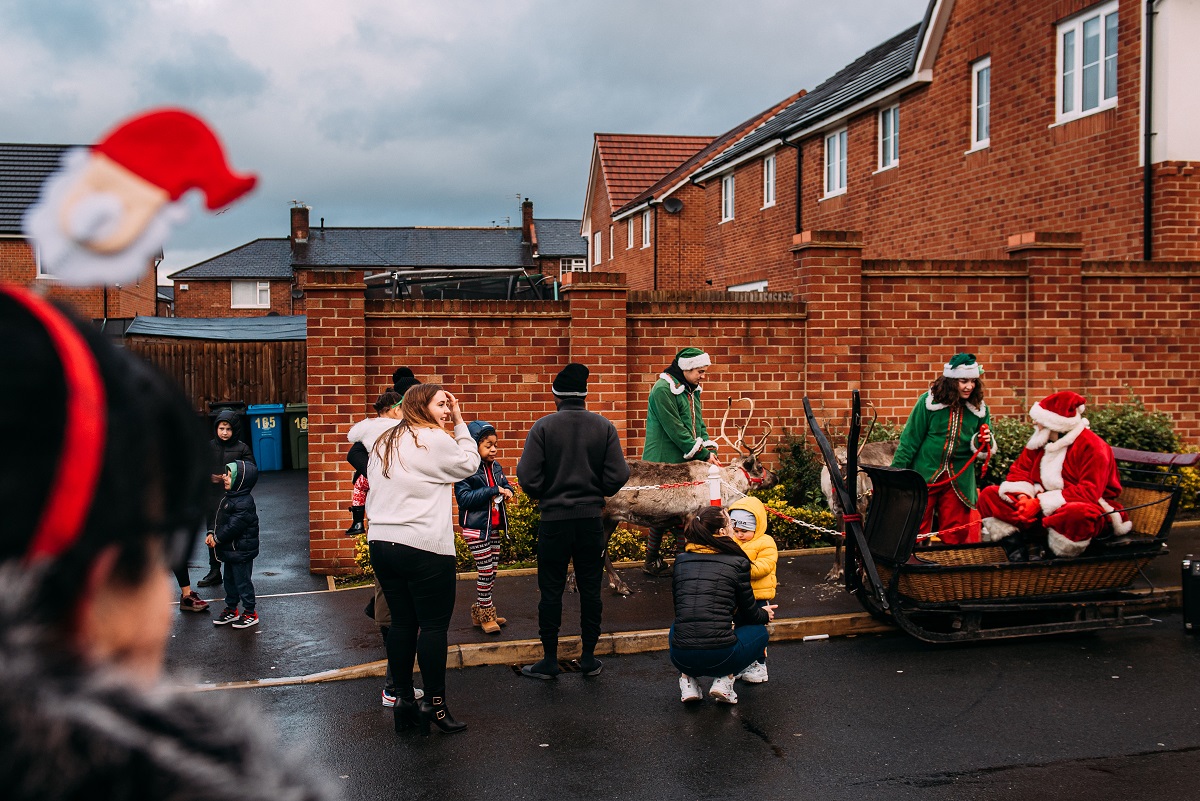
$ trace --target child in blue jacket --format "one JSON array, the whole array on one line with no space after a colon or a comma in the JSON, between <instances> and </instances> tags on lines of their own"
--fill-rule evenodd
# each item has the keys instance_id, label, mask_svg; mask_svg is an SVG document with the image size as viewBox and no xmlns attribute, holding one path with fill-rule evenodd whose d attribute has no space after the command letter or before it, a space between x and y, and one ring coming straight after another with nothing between
<instances>
[{"instance_id":1,"label":"child in blue jacket","mask_svg":"<svg viewBox=\"0 0 1200 801\"><path fill-rule=\"evenodd\" d=\"M468 429L477 443L481 461L479 469L474 475L455 484L455 493L459 509L459 522L461 533L477 564L477 602L471 606L472 623L488 634L498 633L507 620L497 616L491 595L499 558L501 533L507 530L507 518L504 501L513 498L513 489L496 458L498 451L496 430L489 422L476 420L468 424Z\"/></svg>"},{"instance_id":2,"label":"child in blue jacket","mask_svg":"<svg viewBox=\"0 0 1200 801\"><path fill-rule=\"evenodd\" d=\"M253 462L239 459L227 464L224 476L225 494L216 512L213 532L207 535L207 543L214 548L218 559L224 563L223 582L226 595L224 611L212 622L218 626L232 624L233 628L248 628L258 624L253 583L251 577L253 560L259 553L259 521L251 491L257 480L258 470ZM239 617L237 610L240 601L243 611Z\"/></svg>"}]
</instances>

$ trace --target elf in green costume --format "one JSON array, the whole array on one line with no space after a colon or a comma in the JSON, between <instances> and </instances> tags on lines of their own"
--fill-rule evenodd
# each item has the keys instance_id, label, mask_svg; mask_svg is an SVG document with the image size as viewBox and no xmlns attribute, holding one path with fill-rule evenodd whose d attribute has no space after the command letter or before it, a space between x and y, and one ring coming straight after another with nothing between
<instances>
[{"instance_id":1,"label":"elf in green costume","mask_svg":"<svg viewBox=\"0 0 1200 801\"><path fill-rule=\"evenodd\" d=\"M679 351L670 365L660 374L649 395L645 442L642 457L646 462L681 463L694 460L719 464L716 455L716 443L709 438L702 414L700 386L711 363L709 355L699 348L689 347ZM672 567L666 563L660 553L662 538L668 528L651 528L648 537L646 560L642 570L651 576L668 576Z\"/></svg>"},{"instance_id":2,"label":"elf in green costume","mask_svg":"<svg viewBox=\"0 0 1200 801\"><path fill-rule=\"evenodd\" d=\"M990 447L990 414L983 400L982 369L973 354L959 353L943 367L943 373L918 400L903 429L892 466L911 469L921 474L929 486L928 500L920 531L924 535L936 529L942 542L957 544L980 541L980 518L976 508L978 493L976 474L983 461L979 456L969 465L977 449Z\"/></svg>"}]
</instances>

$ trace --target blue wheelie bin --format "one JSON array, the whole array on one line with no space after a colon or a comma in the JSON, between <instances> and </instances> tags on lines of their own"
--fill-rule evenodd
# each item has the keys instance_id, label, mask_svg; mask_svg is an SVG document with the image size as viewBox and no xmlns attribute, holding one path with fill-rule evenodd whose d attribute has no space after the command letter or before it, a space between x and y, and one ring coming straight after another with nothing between
<instances>
[{"instance_id":1,"label":"blue wheelie bin","mask_svg":"<svg viewBox=\"0 0 1200 801\"><path fill-rule=\"evenodd\" d=\"M283 424L284 404L255 404L247 407L247 415L250 421L252 444L258 469L262 471L277 471L283 468L282 448L283 438L286 434Z\"/></svg>"}]
</instances>

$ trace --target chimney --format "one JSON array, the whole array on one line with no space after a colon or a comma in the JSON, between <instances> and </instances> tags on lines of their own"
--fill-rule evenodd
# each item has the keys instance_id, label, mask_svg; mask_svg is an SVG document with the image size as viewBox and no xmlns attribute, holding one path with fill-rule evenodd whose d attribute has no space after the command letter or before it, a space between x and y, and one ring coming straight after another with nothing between
<instances>
[{"instance_id":1,"label":"chimney","mask_svg":"<svg viewBox=\"0 0 1200 801\"><path fill-rule=\"evenodd\" d=\"M533 239L533 203L526 197L521 207L522 215L522 243L532 243Z\"/></svg>"},{"instance_id":2,"label":"chimney","mask_svg":"<svg viewBox=\"0 0 1200 801\"><path fill-rule=\"evenodd\" d=\"M297 203L291 209L291 239L293 244L304 244L308 242L309 234L309 215L310 207L301 203Z\"/></svg>"}]
</instances>

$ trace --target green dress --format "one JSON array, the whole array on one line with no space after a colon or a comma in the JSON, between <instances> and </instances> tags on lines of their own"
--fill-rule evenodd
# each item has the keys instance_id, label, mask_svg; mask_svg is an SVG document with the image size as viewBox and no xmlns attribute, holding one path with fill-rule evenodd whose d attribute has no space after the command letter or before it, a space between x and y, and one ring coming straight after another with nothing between
<instances>
[{"instance_id":1,"label":"green dress","mask_svg":"<svg viewBox=\"0 0 1200 801\"><path fill-rule=\"evenodd\" d=\"M703 420L699 388L690 389L686 383L679 382L667 373L662 373L652 388L649 396L645 443L642 455L643 460L655 462L682 463L691 460L707 461L716 448L716 444L710 440Z\"/></svg>"},{"instance_id":2,"label":"green dress","mask_svg":"<svg viewBox=\"0 0 1200 801\"><path fill-rule=\"evenodd\" d=\"M935 403L928 391L920 396L905 425L891 467L912 469L921 474L928 484L959 472L973 453L971 442L983 425L990 425L990 413L984 403L979 409L968 404L955 403L948 405ZM978 459L975 466L962 472L952 485L956 495L970 508L975 508L978 495L976 468L982 464Z\"/></svg>"}]
</instances>

